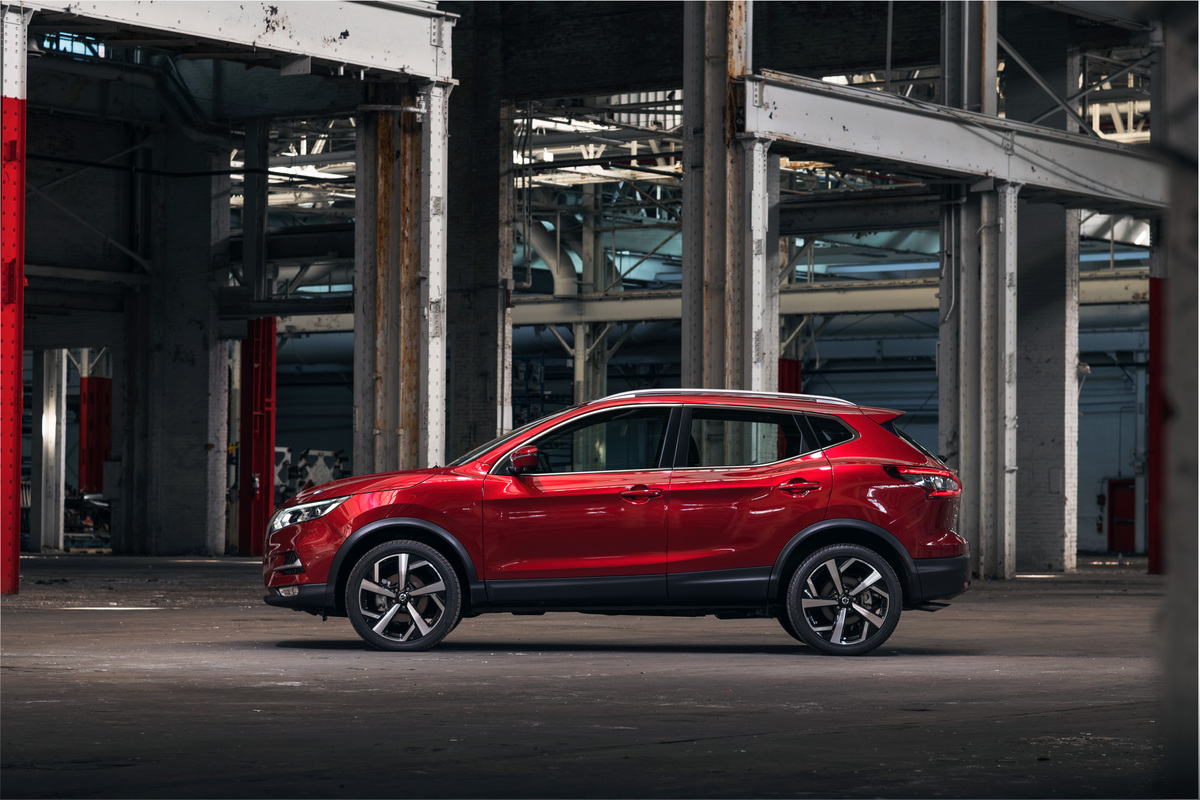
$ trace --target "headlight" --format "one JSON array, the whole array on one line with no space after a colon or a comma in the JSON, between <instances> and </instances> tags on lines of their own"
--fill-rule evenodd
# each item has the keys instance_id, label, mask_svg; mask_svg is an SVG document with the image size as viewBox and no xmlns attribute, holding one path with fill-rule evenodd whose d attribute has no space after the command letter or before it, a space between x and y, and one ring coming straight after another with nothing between
<instances>
[{"instance_id":1,"label":"headlight","mask_svg":"<svg viewBox=\"0 0 1200 800\"><path fill-rule=\"evenodd\" d=\"M268 533L274 532L282 528L318 518L328 513L347 500L348 496L327 500L317 501L279 509L273 516L268 525Z\"/></svg>"}]
</instances>

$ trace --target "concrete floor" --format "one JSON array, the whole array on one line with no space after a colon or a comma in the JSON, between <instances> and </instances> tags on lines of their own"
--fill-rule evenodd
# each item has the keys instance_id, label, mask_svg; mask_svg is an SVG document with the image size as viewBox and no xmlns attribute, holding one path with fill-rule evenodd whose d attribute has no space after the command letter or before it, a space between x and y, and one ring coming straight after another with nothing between
<instances>
[{"instance_id":1,"label":"concrete floor","mask_svg":"<svg viewBox=\"0 0 1200 800\"><path fill-rule=\"evenodd\" d=\"M774 621L602 617L570 614L529 618L494 614L466 621L436 650L418 655L368 651L343 618L330 621L262 605L259 565L247 559L159 559L72 555L23 557L21 594L2 598L1 787L6 797L1157 797L1163 749L1156 624L1165 589L1161 579L1143 574L1145 566L1094 565L1065 576L980 584L938 613L908 612L888 644L867 658L820 656L788 637Z\"/></svg>"}]
</instances>

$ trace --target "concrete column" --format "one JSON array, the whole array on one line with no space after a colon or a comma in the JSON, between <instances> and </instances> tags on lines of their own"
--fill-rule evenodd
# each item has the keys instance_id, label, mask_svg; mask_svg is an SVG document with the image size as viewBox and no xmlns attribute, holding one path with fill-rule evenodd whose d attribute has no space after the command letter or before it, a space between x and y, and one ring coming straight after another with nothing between
<instances>
[{"instance_id":1,"label":"concrete column","mask_svg":"<svg viewBox=\"0 0 1200 800\"><path fill-rule=\"evenodd\" d=\"M947 193L948 202L942 206L941 239L942 243L937 360L939 395L939 452L947 456L949 465L957 470L963 485L958 530L971 544L973 554L978 558L980 550L980 502L983 486L980 476L981 364L980 293L980 236L982 198L980 193L954 191Z\"/></svg>"},{"instance_id":2,"label":"concrete column","mask_svg":"<svg viewBox=\"0 0 1200 800\"><path fill-rule=\"evenodd\" d=\"M33 407L36 412L33 419L32 462L32 500L30 512L30 548L36 552L63 549L64 505L66 462L65 440L67 364L67 351L60 349L34 350L33 359Z\"/></svg>"},{"instance_id":3,"label":"concrete column","mask_svg":"<svg viewBox=\"0 0 1200 800\"><path fill-rule=\"evenodd\" d=\"M1017 567L1024 570L1070 570L1075 568L1077 539L1078 430L1078 213L1057 206L1020 204L1018 331L1017 370L1021 379L1017 403L1022 425L1018 432L1018 529ZM1034 7L1007 7L1005 38L1036 76L1010 58L1006 73L1006 117L1015 120L1034 120L1055 103L1044 87L1066 96L1078 86L1080 62L1077 54L1062 45L1069 40L1071 17ZM1059 110L1040 123L1074 131L1076 125Z\"/></svg>"},{"instance_id":4,"label":"concrete column","mask_svg":"<svg viewBox=\"0 0 1200 800\"><path fill-rule=\"evenodd\" d=\"M1165 407L1170 410L1163 424L1163 536L1165 540L1168 593L1164 606L1162 652L1166 681L1163 712L1166 723L1160 731L1166 744L1165 779L1158 791L1164 796L1188 797L1197 794L1198 755L1196 666L1197 662L1197 505L1198 501L1197 422L1198 305L1196 220L1197 216L1197 71L1197 7L1189 4L1165 4L1163 67L1167 89L1163 112L1155 118L1164 120L1160 147L1171 164L1171 210L1166 226L1167 290L1164 305L1166 347L1163 383Z\"/></svg>"},{"instance_id":5,"label":"concrete column","mask_svg":"<svg viewBox=\"0 0 1200 800\"><path fill-rule=\"evenodd\" d=\"M114 455L120 458L119 484L115 487L113 549L120 554L224 554L228 378L225 348L219 338L215 277L228 269L229 203L228 150L206 151L180 133L161 134L153 146L155 174L151 181L149 230L153 232L147 254L155 278L147 288L130 296L126 310L126 343L122 358L114 363Z\"/></svg>"},{"instance_id":6,"label":"concrete column","mask_svg":"<svg viewBox=\"0 0 1200 800\"><path fill-rule=\"evenodd\" d=\"M512 291L512 105L500 100L499 80L502 75L498 32L483 18L499 13L496 6L481 4L463 7L464 16L455 29L455 76L474 76L462 82L450 97L450 194L459 200L450 204L448 248L449 260L448 328L449 382L446 457L453 458L512 428L512 317L510 298Z\"/></svg>"},{"instance_id":7,"label":"concrete column","mask_svg":"<svg viewBox=\"0 0 1200 800\"><path fill-rule=\"evenodd\" d=\"M449 100L449 196L455 199L448 207L448 293L447 297L448 405L446 458L452 458L512 428L512 359L510 298L513 286L512 260L514 207L512 179L513 107L502 99L503 60L500 39L500 5L480 3L455 7L463 13L454 30L453 73L460 81Z\"/></svg>"},{"instance_id":8,"label":"concrete column","mask_svg":"<svg viewBox=\"0 0 1200 800\"><path fill-rule=\"evenodd\" d=\"M939 450L958 473L963 485L958 531L971 543L977 574L984 574L983 555L1005 550L1003 543L997 542L993 467L983 468L984 434L994 438L995 429L986 423L996 398L983 395L984 378L980 365L1002 359L995 350L995 331L989 327L997 309L981 307L982 269L987 268L991 302L995 302L995 275L999 226L995 197L989 192L990 182L981 182L977 187L945 190L941 224L942 255L941 260L937 369L939 388ZM941 55L943 104L949 106L993 115L997 114L997 6L995 0L965 3L952 0L943 3ZM983 507L987 508L988 543L983 544ZM993 350L983 350L985 340ZM989 440L988 451L997 443Z\"/></svg>"},{"instance_id":9,"label":"concrete column","mask_svg":"<svg viewBox=\"0 0 1200 800\"><path fill-rule=\"evenodd\" d=\"M1020 379L1017 402L1020 415L1018 451L1018 568L1024 570L1072 570L1076 563L1077 535L1078 434L1078 244L1079 212L1045 204L1031 205L1022 202L1019 214L1019 335L1017 369Z\"/></svg>"}]
</instances>

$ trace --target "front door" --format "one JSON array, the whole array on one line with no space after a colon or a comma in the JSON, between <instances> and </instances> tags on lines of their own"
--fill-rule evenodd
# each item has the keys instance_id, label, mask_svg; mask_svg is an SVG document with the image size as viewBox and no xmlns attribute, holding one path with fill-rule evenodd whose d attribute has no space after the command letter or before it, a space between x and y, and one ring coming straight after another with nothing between
<instances>
[{"instance_id":1,"label":"front door","mask_svg":"<svg viewBox=\"0 0 1200 800\"><path fill-rule=\"evenodd\" d=\"M676 406L662 405L606 410L574 419L527 442L539 448L539 466L533 474L505 475L503 465L484 482L484 571L490 599L499 604L578 605L662 600L665 596L667 533L667 492L670 480L668 436Z\"/></svg>"}]
</instances>

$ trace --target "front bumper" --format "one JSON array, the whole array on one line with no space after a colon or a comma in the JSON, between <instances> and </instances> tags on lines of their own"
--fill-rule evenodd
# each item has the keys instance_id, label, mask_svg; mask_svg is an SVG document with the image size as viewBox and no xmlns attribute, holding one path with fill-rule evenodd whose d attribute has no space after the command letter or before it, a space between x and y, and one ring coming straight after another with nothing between
<instances>
[{"instance_id":1,"label":"front bumper","mask_svg":"<svg viewBox=\"0 0 1200 800\"><path fill-rule=\"evenodd\" d=\"M919 605L929 601L949 599L965 592L970 584L971 576L970 553L943 558L917 559L914 563L920 585L919 590L920 596L912 599L911 605Z\"/></svg>"},{"instance_id":2,"label":"front bumper","mask_svg":"<svg viewBox=\"0 0 1200 800\"><path fill-rule=\"evenodd\" d=\"M276 587L269 589L264 598L264 602L272 606L288 608L305 611L315 614L329 614L334 610L327 607L326 597L327 583L311 584Z\"/></svg>"}]
</instances>

